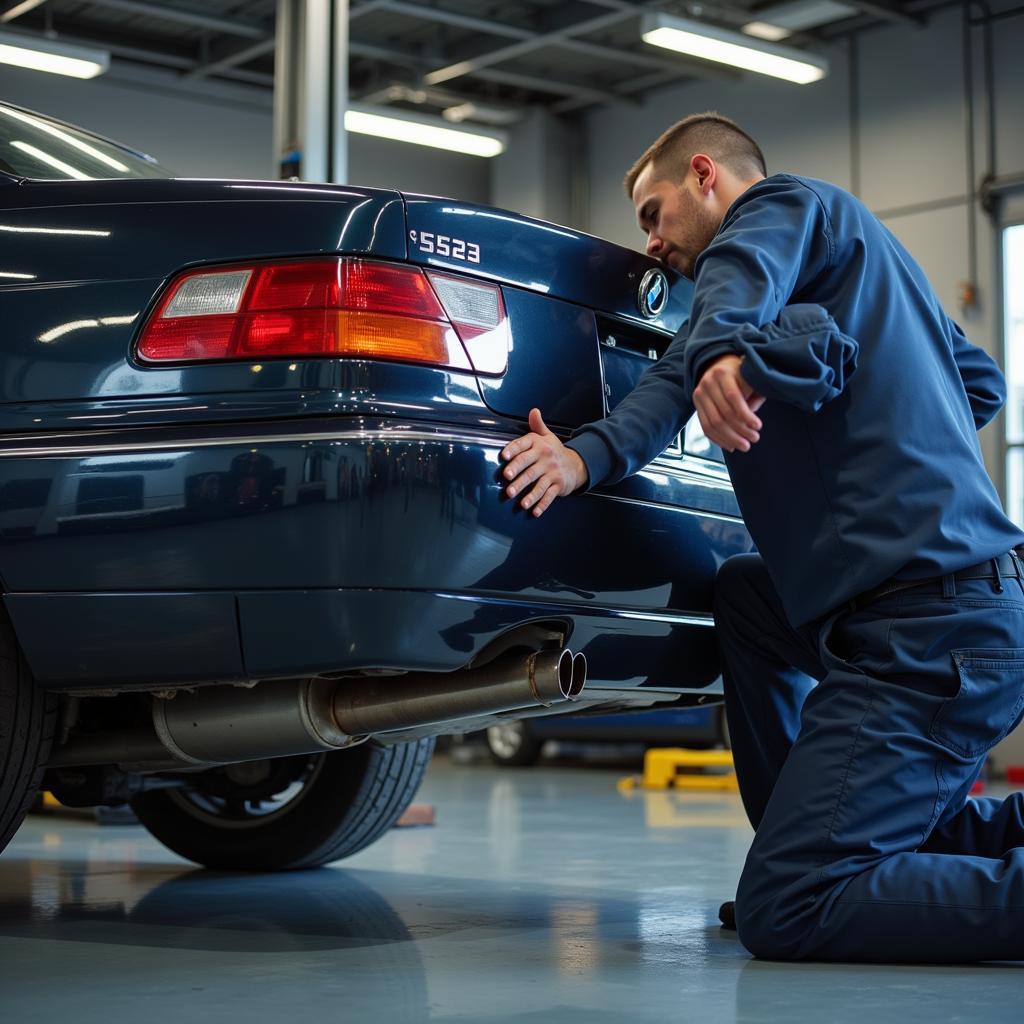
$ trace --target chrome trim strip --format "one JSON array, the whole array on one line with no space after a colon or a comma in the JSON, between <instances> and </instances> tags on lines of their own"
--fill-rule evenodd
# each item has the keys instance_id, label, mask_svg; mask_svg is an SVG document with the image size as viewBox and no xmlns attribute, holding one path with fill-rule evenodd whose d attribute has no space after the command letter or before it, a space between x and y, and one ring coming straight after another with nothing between
<instances>
[{"instance_id":1,"label":"chrome trim strip","mask_svg":"<svg viewBox=\"0 0 1024 1024\"><path fill-rule=\"evenodd\" d=\"M431 591L432 595L440 598L486 604L499 604L503 606L515 606L549 610L556 614L583 615L594 615L615 618L621 618L706 627L714 627L714 617L709 613L658 612L639 609L617 609L604 606L588 607L576 603L516 598L500 597L469 591L459 592Z\"/></svg>"},{"instance_id":2,"label":"chrome trim strip","mask_svg":"<svg viewBox=\"0 0 1024 1024\"><path fill-rule=\"evenodd\" d=\"M593 497L608 501L626 504L643 506L648 508L655 507L691 515L706 519L712 519L743 525L742 517L708 510L694 509L683 506L679 506L653 500L644 500L594 492ZM700 483L706 485L706 481L701 479Z\"/></svg>"},{"instance_id":3,"label":"chrome trim strip","mask_svg":"<svg viewBox=\"0 0 1024 1024\"><path fill-rule=\"evenodd\" d=\"M450 443L471 444L500 450L512 439L450 430L442 432L415 431L392 428L381 430L356 429L328 432L300 432L272 434L183 438L179 440L142 440L132 443L106 443L54 445L31 444L16 448L0 447L0 458L28 458L82 456L128 452L169 451L205 447L251 446L299 441L304 442L359 441L380 442L408 441L422 443ZM22 435L16 439L23 442L31 439Z\"/></svg>"},{"instance_id":4,"label":"chrome trim strip","mask_svg":"<svg viewBox=\"0 0 1024 1024\"><path fill-rule=\"evenodd\" d=\"M232 436L227 435L161 440L145 440L119 444L101 440L91 443L46 444L43 439L27 435L9 436L10 441L19 443L19 447L4 447L4 438L0 435L0 459L93 457L101 455L176 451L215 447L245 447L298 442L345 442L354 441L374 443L408 442L426 444L467 444L499 451L514 437L448 429L439 431L393 427L373 429L355 428L333 431L274 433ZM658 461L640 473L654 472L703 486L731 490L731 483L713 473L701 472L692 467L674 466ZM660 507L730 522L743 522L740 517L594 492L594 496L611 501Z\"/></svg>"}]
</instances>

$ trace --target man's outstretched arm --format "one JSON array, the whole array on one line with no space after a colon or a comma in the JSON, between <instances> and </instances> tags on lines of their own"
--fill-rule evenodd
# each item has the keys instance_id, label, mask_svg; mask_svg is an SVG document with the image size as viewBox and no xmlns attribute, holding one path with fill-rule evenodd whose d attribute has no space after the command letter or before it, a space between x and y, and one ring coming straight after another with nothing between
<instances>
[{"instance_id":1,"label":"man's outstretched arm","mask_svg":"<svg viewBox=\"0 0 1024 1024\"><path fill-rule=\"evenodd\" d=\"M506 492L511 499L521 495L520 503L524 509L532 510L534 516L540 516L557 497L567 495L586 486L588 482L587 467L578 453L561 442L559 438L546 427L539 409L533 408L529 415L530 433L510 442L500 454L508 463L502 474L508 482Z\"/></svg>"},{"instance_id":2,"label":"man's outstretched arm","mask_svg":"<svg viewBox=\"0 0 1024 1024\"><path fill-rule=\"evenodd\" d=\"M604 482L620 479L657 456L690 417L694 408L685 402L682 410L650 430L653 439L645 453L636 458L637 466L614 467L604 450L614 451L617 431L622 430L628 435L636 432L635 418L653 418L642 381L606 420L588 426L566 445L545 426L540 409L530 411L529 422L531 432L507 444L500 456L508 463L503 471L508 496L514 500L519 495L522 506L539 516L558 498ZM726 354L708 365L693 397L702 418L708 437L729 450L746 450L758 440L761 423L755 413L765 399L755 393L740 373L741 357ZM586 440L593 441L596 451L587 462L573 446L578 443L587 454ZM612 431L609 438L598 436L596 428ZM590 469L599 466L600 479L592 479Z\"/></svg>"}]
</instances>

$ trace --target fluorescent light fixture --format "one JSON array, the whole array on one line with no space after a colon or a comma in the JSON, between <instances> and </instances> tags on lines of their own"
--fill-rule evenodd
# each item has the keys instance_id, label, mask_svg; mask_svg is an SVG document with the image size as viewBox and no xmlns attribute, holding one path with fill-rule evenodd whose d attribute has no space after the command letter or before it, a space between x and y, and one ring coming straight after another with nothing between
<instances>
[{"instance_id":1,"label":"fluorescent light fixture","mask_svg":"<svg viewBox=\"0 0 1024 1024\"><path fill-rule=\"evenodd\" d=\"M23 2L19 3L0 14L0 23L5 23L13 20L21 16L42 5L47 0L23 0Z\"/></svg>"},{"instance_id":2,"label":"fluorescent light fixture","mask_svg":"<svg viewBox=\"0 0 1024 1024\"><path fill-rule=\"evenodd\" d=\"M455 129L439 118L386 108L375 108L354 104L345 112L345 126L347 131L484 157L493 157L503 152L507 144L507 137L503 132L473 128L472 132L463 128Z\"/></svg>"},{"instance_id":3,"label":"fluorescent light fixture","mask_svg":"<svg viewBox=\"0 0 1024 1024\"><path fill-rule=\"evenodd\" d=\"M858 12L854 6L834 0L793 0L757 10L757 19L742 26L742 32L764 40L777 41L786 38L794 32L830 23L852 16Z\"/></svg>"},{"instance_id":4,"label":"fluorescent light fixture","mask_svg":"<svg viewBox=\"0 0 1024 1024\"><path fill-rule=\"evenodd\" d=\"M792 34L792 30L771 23L759 21L752 21L742 26L742 31L746 34L766 41L775 42L783 40Z\"/></svg>"},{"instance_id":5,"label":"fluorescent light fixture","mask_svg":"<svg viewBox=\"0 0 1024 1024\"><path fill-rule=\"evenodd\" d=\"M110 56L108 52L65 43L55 40L0 31L0 63L83 79L93 78L109 68Z\"/></svg>"},{"instance_id":6,"label":"fluorescent light fixture","mask_svg":"<svg viewBox=\"0 0 1024 1024\"><path fill-rule=\"evenodd\" d=\"M823 59L800 50L754 40L743 34L701 22L659 14L644 16L642 24L642 37L645 42L702 59L722 63L801 84L806 84L822 79L828 72L828 63Z\"/></svg>"}]
</instances>

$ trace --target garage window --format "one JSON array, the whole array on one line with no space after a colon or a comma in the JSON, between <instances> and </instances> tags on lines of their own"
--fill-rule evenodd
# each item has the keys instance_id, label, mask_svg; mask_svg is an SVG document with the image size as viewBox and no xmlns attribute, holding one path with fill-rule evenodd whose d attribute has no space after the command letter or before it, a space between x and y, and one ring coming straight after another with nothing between
<instances>
[{"instance_id":1,"label":"garage window","mask_svg":"<svg viewBox=\"0 0 1024 1024\"><path fill-rule=\"evenodd\" d=\"M1004 337L1005 341L1005 361L1008 395L1006 410L1006 505L1008 514L1018 526L1024 527L1024 223L1004 229L1003 235L1003 255L1004 275L1003 288L1005 315Z\"/></svg>"}]
</instances>

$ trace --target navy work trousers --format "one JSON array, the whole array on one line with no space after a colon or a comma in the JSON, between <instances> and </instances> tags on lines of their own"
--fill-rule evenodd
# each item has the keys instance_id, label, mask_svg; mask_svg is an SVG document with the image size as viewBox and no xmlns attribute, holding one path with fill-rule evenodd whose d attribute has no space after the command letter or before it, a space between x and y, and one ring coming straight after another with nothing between
<instances>
[{"instance_id":1,"label":"navy work trousers","mask_svg":"<svg viewBox=\"0 0 1024 1024\"><path fill-rule=\"evenodd\" d=\"M1016 577L956 581L953 577L886 596L858 610L843 610L810 627L795 630L788 622L761 557L743 554L724 563L716 581L715 614L722 652L727 714L742 800L756 833L738 887L736 901L739 939L755 955L772 959L926 963L1024 959L1024 793L1002 800L967 798L988 750L1018 723L1024 706L1024 584Z\"/></svg>"}]
</instances>

